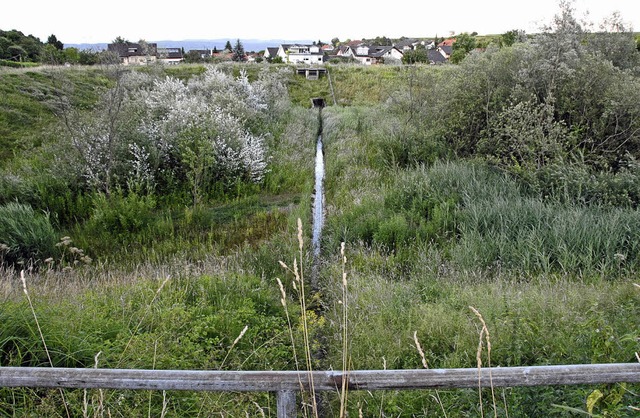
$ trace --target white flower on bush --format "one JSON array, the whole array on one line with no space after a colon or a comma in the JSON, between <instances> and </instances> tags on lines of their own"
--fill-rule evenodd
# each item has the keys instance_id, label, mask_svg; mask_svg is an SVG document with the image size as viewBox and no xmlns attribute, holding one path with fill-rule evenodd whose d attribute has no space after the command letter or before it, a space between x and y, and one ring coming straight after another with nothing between
<instances>
[{"instance_id":1,"label":"white flower on bush","mask_svg":"<svg viewBox=\"0 0 640 418\"><path fill-rule=\"evenodd\" d=\"M247 117L248 109L256 110L263 106L245 75L236 80L215 69L209 69L204 77L186 85L177 79L169 78L155 83L153 89L144 95L144 102L147 108L147 117L140 129L155 144L166 160L170 153L187 165L193 182L200 182L205 175L206 165L216 172L211 176L228 180L232 179L258 182L263 180L267 167L266 148L262 138L251 134L244 126L244 119L233 113L244 107L243 115ZM235 91L243 91L242 97L231 94ZM247 105L244 99L252 100L252 106ZM232 100L241 106L231 106Z\"/></svg>"},{"instance_id":2,"label":"white flower on bush","mask_svg":"<svg viewBox=\"0 0 640 418\"><path fill-rule=\"evenodd\" d=\"M241 158L249 180L253 182L258 183L262 181L267 171L267 158L265 152L265 147L263 138L254 136L246 132L244 138L244 143L240 153Z\"/></svg>"}]
</instances>

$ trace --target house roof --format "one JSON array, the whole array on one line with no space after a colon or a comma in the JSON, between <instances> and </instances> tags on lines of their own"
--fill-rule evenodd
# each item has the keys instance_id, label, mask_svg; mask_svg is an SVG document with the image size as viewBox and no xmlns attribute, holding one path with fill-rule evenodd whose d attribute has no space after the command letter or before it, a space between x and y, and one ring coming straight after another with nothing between
<instances>
[{"instance_id":1,"label":"house roof","mask_svg":"<svg viewBox=\"0 0 640 418\"><path fill-rule=\"evenodd\" d=\"M413 47L414 45L415 44L419 42L418 40L414 39L404 39L394 44L395 47L399 49L401 49L405 47Z\"/></svg>"},{"instance_id":2,"label":"house roof","mask_svg":"<svg viewBox=\"0 0 640 418\"><path fill-rule=\"evenodd\" d=\"M430 63L437 64L446 63L447 59L438 51L434 49L430 49L428 50L427 51L427 57Z\"/></svg>"},{"instance_id":3,"label":"house roof","mask_svg":"<svg viewBox=\"0 0 640 418\"><path fill-rule=\"evenodd\" d=\"M438 44L439 47L446 46L451 46L456 42L456 38L448 38L450 39L446 39Z\"/></svg>"},{"instance_id":4,"label":"house roof","mask_svg":"<svg viewBox=\"0 0 640 418\"><path fill-rule=\"evenodd\" d=\"M107 50L117 53L119 57L123 58L125 57L150 55L155 56L157 53L157 43L150 43L146 44L147 49L145 52L142 45L138 43L130 43L118 43L108 44Z\"/></svg>"},{"instance_id":5,"label":"house roof","mask_svg":"<svg viewBox=\"0 0 640 418\"><path fill-rule=\"evenodd\" d=\"M157 49L158 55L159 55L163 58L172 59L181 59L184 57L183 56L181 48L175 48L171 47L173 48L159 48Z\"/></svg>"},{"instance_id":6,"label":"house roof","mask_svg":"<svg viewBox=\"0 0 640 418\"><path fill-rule=\"evenodd\" d=\"M267 56L271 57L275 57L277 55L279 48L277 47L267 47L265 51Z\"/></svg>"},{"instance_id":7,"label":"house roof","mask_svg":"<svg viewBox=\"0 0 640 418\"><path fill-rule=\"evenodd\" d=\"M300 44L282 44L281 46L285 51L289 51L292 49L301 48L305 48L309 49L312 47L318 47L318 51L316 52L306 52L303 54L314 55L323 55L324 53L320 48L320 47L316 45Z\"/></svg>"},{"instance_id":8,"label":"house roof","mask_svg":"<svg viewBox=\"0 0 640 418\"><path fill-rule=\"evenodd\" d=\"M450 54L454 51L452 51L452 46L445 45L443 46L438 47L448 55L452 55Z\"/></svg>"},{"instance_id":9,"label":"house roof","mask_svg":"<svg viewBox=\"0 0 640 418\"><path fill-rule=\"evenodd\" d=\"M392 46L373 46L369 47L369 53L368 55L375 58L378 58L383 56L388 52L395 48Z\"/></svg>"}]
</instances>

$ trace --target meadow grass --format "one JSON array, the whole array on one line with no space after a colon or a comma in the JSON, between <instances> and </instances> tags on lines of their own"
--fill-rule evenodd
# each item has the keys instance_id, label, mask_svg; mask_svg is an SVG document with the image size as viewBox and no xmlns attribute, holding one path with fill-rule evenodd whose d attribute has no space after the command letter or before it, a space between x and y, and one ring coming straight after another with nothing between
<instances>
[{"instance_id":1,"label":"meadow grass","mask_svg":"<svg viewBox=\"0 0 640 418\"><path fill-rule=\"evenodd\" d=\"M376 158L376 116L380 111L374 108L326 109L325 136L327 168L327 227L323 239L326 263L322 282L327 284L328 300L341 300L338 282L341 267L337 255L340 241L346 241L349 277L349 356L354 369L417 368L425 366L415 345L414 332L420 342L426 364L433 368L477 367L479 337L491 334L491 366L631 362L637 347L638 292L633 285L635 262L633 247L636 211L631 208L614 208L568 202L561 204L536 198L515 178L480 161L436 160L431 163L398 168ZM515 416L559 416L564 412L551 404L584 405L584 398L594 387L519 389L493 391L439 391L439 400L434 393L349 393L350 412L373 415L450 416L493 414ZM334 324L330 340L339 341L341 314L338 305L327 312L328 324ZM634 394L616 387L602 389L614 397L638 403ZM341 356L338 343L329 350L328 363L337 369ZM623 401L602 404L598 407L625 416ZM483 324L469 307L474 307L484 320ZM380 123L392 123L393 113Z\"/></svg>"}]
</instances>

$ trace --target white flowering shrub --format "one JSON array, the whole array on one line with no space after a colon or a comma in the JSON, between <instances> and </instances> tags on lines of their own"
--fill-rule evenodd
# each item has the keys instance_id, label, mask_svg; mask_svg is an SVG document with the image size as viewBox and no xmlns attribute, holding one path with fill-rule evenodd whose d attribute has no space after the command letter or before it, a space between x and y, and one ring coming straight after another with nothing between
<instances>
[{"instance_id":1,"label":"white flowering shrub","mask_svg":"<svg viewBox=\"0 0 640 418\"><path fill-rule=\"evenodd\" d=\"M217 67L211 66L201 75L195 76L186 82L174 77L160 79L138 71L130 71L120 74L115 87L107 92L90 121L79 122L72 136L72 144L77 157L77 169L87 189L108 194L117 187L135 190L139 192L152 190L156 187L168 192L188 189L196 203L212 190L227 190L239 183L261 183L268 170L268 155L265 138L267 122L283 114L287 107L287 92L282 72L266 70L253 83L243 69L237 78Z\"/></svg>"},{"instance_id":2,"label":"white flowering shrub","mask_svg":"<svg viewBox=\"0 0 640 418\"><path fill-rule=\"evenodd\" d=\"M141 92L139 98L146 112L138 128L150 142L158 153L164 175L170 174L174 178L182 178L187 181L195 203L215 182L227 188L238 182L260 183L267 172L268 162L266 146L263 135L252 130L252 122L266 117L269 102L276 102L269 94L276 94L282 97L282 91L276 88L275 80L269 79L269 83L263 82L250 83L244 71L237 79L214 67L209 67L203 75L195 78L186 83L171 77L156 81L151 89Z\"/></svg>"},{"instance_id":3,"label":"white flowering shrub","mask_svg":"<svg viewBox=\"0 0 640 418\"><path fill-rule=\"evenodd\" d=\"M289 108L290 101L287 87L283 81L291 74L290 69L277 67L268 67L259 73L258 78L253 84L253 88L261 92L262 99L266 105L265 113L267 118L272 119L276 119L282 116Z\"/></svg>"}]
</instances>

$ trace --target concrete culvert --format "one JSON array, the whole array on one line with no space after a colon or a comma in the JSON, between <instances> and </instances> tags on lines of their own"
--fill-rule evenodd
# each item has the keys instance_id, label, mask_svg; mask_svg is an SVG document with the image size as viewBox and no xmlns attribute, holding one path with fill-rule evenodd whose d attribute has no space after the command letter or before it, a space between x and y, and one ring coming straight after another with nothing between
<instances>
[{"instance_id":1,"label":"concrete culvert","mask_svg":"<svg viewBox=\"0 0 640 418\"><path fill-rule=\"evenodd\" d=\"M324 108L325 106L325 100L322 98L313 98L311 99L312 103L312 106L315 108Z\"/></svg>"}]
</instances>

